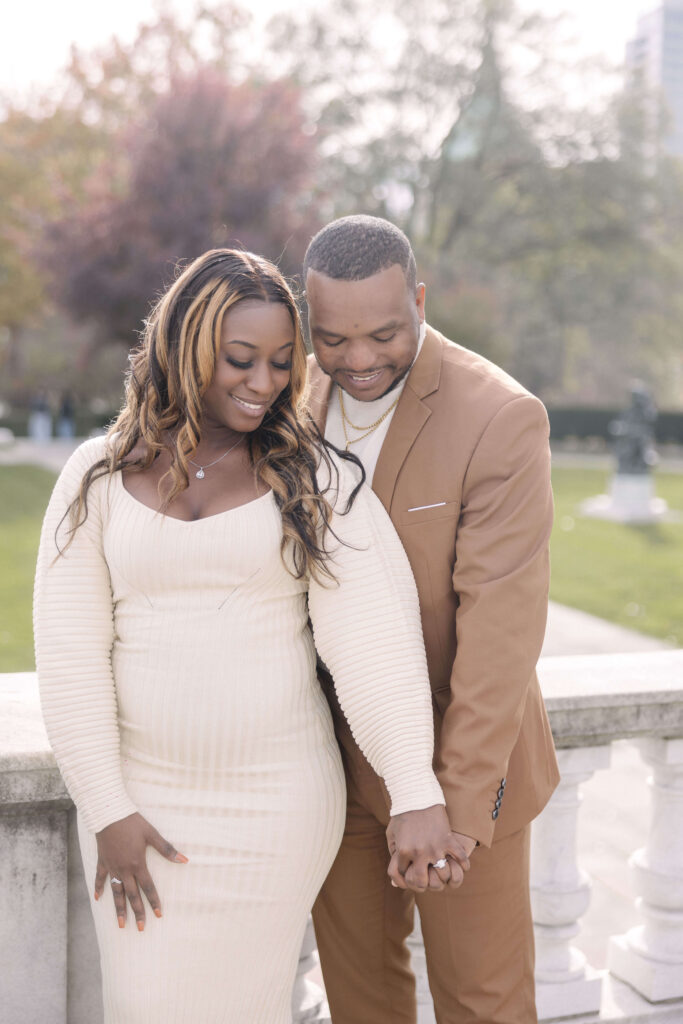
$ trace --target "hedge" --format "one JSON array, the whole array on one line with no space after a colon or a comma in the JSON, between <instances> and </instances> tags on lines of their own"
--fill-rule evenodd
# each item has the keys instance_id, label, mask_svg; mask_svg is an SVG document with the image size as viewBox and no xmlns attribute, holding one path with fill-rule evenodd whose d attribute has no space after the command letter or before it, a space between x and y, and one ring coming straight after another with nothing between
<instances>
[{"instance_id":1,"label":"hedge","mask_svg":"<svg viewBox=\"0 0 683 1024\"><path fill-rule=\"evenodd\" d=\"M573 437L584 439L597 437L610 441L609 424L623 412L623 408L571 407L548 408L551 432L551 438L558 439ZM657 443L670 443L683 445L683 412L664 411L659 413L655 428L655 435Z\"/></svg>"},{"instance_id":2,"label":"hedge","mask_svg":"<svg viewBox=\"0 0 683 1024\"><path fill-rule=\"evenodd\" d=\"M610 440L609 423L618 417L624 409L575 406L548 408L552 439L560 439L574 437L579 439L596 438ZM655 432L657 442L683 445L683 412L665 411L658 414ZM78 413L75 418L76 424L76 436L81 437L89 436L93 430L105 427L116 414L116 410L105 414ZM10 428L16 436L27 436L28 413L18 411L0 420L0 426ZM53 417L53 425L56 425L56 417Z\"/></svg>"}]
</instances>

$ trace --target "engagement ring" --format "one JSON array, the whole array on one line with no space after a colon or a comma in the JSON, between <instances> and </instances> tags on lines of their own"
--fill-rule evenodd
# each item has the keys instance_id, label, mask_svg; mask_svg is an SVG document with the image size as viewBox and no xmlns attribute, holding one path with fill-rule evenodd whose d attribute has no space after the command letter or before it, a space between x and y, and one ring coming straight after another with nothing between
<instances>
[{"instance_id":1,"label":"engagement ring","mask_svg":"<svg viewBox=\"0 0 683 1024\"><path fill-rule=\"evenodd\" d=\"M435 862L434 862L433 866L438 869L442 869L447 866L447 862L446 858L442 858Z\"/></svg>"},{"instance_id":2,"label":"engagement ring","mask_svg":"<svg viewBox=\"0 0 683 1024\"><path fill-rule=\"evenodd\" d=\"M111 884L122 884L122 882L119 878L112 876L111 879Z\"/></svg>"}]
</instances>

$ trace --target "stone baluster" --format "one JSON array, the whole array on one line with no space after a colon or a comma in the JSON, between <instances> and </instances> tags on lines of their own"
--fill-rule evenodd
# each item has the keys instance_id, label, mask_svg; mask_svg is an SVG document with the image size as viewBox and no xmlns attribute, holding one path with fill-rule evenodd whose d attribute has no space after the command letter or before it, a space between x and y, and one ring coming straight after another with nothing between
<instances>
[{"instance_id":1,"label":"stone baluster","mask_svg":"<svg viewBox=\"0 0 683 1024\"><path fill-rule=\"evenodd\" d=\"M421 923L418 911L416 907L414 929L407 941L411 959L411 965L416 981L417 1019L418 1024L435 1024L435 1017L432 997L429 987L424 942L421 930Z\"/></svg>"},{"instance_id":2,"label":"stone baluster","mask_svg":"<svg viewBox=\"0 0 683 1024\"><path fill-rule=\"evenodd\" d=\"M626 982L652 1003L683 997L683 738L669 739L645 738L637 741L642 757L653 771L649 781L651 788L651 819L645 847L638 850L630 858L636 901L643 923L623 935L612 937L609 947L608 968L613 975Z\"/></svg>"},{"instance_id":3,"label":"stone baluster","mask_svg":"<svg viewBox=\"0 0 683 1024\"><path fill-rule=\"evenodd\" d=\"M578 921L590 904L591 880L577 864L577 835L578 813L582 798L579 788L595 771L608 768L610 761L610 745L600 745L558 750L558 758L561 774L560 784L540 817L532 825L531 864L531 895L536 944L536 989L539 1020L597 1012L601 1001L602 975L588 964L584 955L571 943L579 931Z\"/></svg>"},{"instance_id":4,"label":"stone baluster","mask_svg":"<svg viewBox=\"0 0 683 1024\"><path fill-rule=\"evenodd\" d=\"M311 979L307 975L319 962L312 919L309 917L300 955L296 978L292 996L292 1016L294 1024L310 1024L330 1024L329 1011L323 990Z\"/></svg>"}]
</instances>

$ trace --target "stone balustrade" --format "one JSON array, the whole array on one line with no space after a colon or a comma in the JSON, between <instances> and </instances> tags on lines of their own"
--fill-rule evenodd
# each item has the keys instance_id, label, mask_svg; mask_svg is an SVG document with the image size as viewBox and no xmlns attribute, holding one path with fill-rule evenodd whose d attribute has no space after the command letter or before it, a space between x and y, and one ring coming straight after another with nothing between
<instances>
[{"instance_id":1,"label":"stone balustrade","mask_svg":"<svg viewBox=\"0 0 683 1024\"><path fill-rule=\"evenodd\" d=\"M541 1021L577 1015L578 1021L650 1021L683 1022L683 650L645 653L547 658L540 662L539 673L558 752L562 780L546 809L533 825L531 886L537 945L537 1004ZM576 838L582 785L597 771L609 768L612 742L622 738L636 743L646 763L652 767L650 821L643 823L644 848L635 851L630 859L633 886L642 925L625 935L609 937L608 972L594 970L573 943L590 900L591 880L577 863Z\"/></svg>"},{"instance_id":2,"label":"stone balustrade","mask_svg":"<svg viewBox=\"0 0 683 1024\"><path fill-rule=\"evenodd\" d=\"M558 750L562 780L547 808L532 826L532 894L537 946L537 999L541 1021L570 1018L577 1024L605 1022L679 1024L683 1023L683 650L641 654L544 658L540 665L541 681ZM3 1024L96 1024L101 1021L97 951L74 828L74 812L53 761L41 721L33 674L0 675L0 947L4 964L0 977L0 1014ZM591 902L591 884L576 855L582 785L597 771L609 769L612 742L619 739L633 741L652 772L650 822L643 821L644 846L629 859L641 925L622 935L604 937L609 946L606 971L595 970L574 944L582 916ZM294 1022L327 1020L323 995L307 976L317 957L310 928L302 952L293 1005ZM410 945L418 980L420 1024L433 1022L418 924Z\"/></svg>"}]
</instances>

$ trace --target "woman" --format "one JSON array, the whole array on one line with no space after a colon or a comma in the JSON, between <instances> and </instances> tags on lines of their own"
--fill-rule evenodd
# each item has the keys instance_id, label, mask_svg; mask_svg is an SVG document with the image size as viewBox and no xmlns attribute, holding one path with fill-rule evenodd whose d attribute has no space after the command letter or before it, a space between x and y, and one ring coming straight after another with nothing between
<instances>
[{"instance_id":1,"label":"woman","mask_svg":"<svg viewBox=\"0 0 683 1024\"><path fill-rule=\"evenodd\" d=\"M87 879L95 882L93 909L101 955L106 1023L285 1024L290 1018L289 1001L307 915L341 841L345 785L328 709L317 683L309 613L320 654L333 672L342 705L367 757L386 782L395 814L444 802L432 769L432 716L416 594L404 552L382 507L351 468L327 454L304 412L306 366L299 317L292 295L274 265L243 251L209 251L186 268L154 310L132 364L124 407L107 438L88 441L77 450L57 482L43 526L36 581L35 624L37 663L45 720L60 768L78 809L80 842ZM138 928L125 927L129 902ZM142 893L158 918L146 919ZM393 694L394 715L382 714Z\"/></svg>"}]
</instances>

